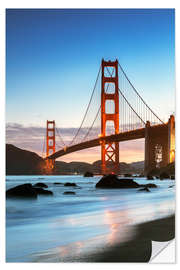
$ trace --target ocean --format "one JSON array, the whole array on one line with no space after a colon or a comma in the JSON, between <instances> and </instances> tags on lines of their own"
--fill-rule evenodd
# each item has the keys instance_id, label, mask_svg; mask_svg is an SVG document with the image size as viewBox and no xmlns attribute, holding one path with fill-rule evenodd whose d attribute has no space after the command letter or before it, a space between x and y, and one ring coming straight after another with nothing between
<instances>
[{"instance_id":1,"label":"ocean","mask_svg":"<svg viewBox=\"0 0 180 270\"><path fill-rule=\"evenodd\" d=\"M77 175L61 176L31 176L6 176L6 189L25 183L30 183L34 184L40 182L46 183L48 187L54 194L53 196L47 196L39 195L37 199L30 200L22 199L7 199L6 204L6 262L66 262L77 261L84 256L96 251L101 250L105 247L131 239L135 233L133 225L169 216L175 213L175 182L169 179L165 180L147 180L144 178L132 178L140 184L155 183L159 188L150 188L150 192L138 192L137 189L96 189L95 186L102 176L86 177ZM66 182L76 183L77 187L64 187ZM76 195L64 195L64 191L73 191ZM61 183L60 185L54 185L55 181Z\"/></svg>"}]
</instances>

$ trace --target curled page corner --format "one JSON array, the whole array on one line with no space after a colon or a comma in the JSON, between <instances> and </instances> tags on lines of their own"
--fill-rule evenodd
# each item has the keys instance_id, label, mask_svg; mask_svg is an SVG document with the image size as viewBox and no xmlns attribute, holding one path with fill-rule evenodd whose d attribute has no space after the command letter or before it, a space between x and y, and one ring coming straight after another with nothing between
<instances>
[{"instance_id":1,"label":"curled page corner","mask_svg":"<svg viewBox=\"0 0 180 270\"><path fill-rule=\"evenodd\" d=\"M176 263L175 252L175 239L173 239L173 240L165 242L162 242L152 241L152 253L151 258L149 262L152 263Z\"/></svg>"}]
</instances>

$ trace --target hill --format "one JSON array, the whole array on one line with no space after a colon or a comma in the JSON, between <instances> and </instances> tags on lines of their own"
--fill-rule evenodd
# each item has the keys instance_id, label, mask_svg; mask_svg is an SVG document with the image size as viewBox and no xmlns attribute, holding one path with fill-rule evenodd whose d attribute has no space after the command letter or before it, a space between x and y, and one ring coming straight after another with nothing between
<instances>
[{"instance_id":1,"label":"hill","mask_svg":"<svg viewBox=\"0 0 180 270\"><path fill-rule=\"evenodd\" d=\"M6 175L27 175L40 174L44 174L45 170L43 170L45 163L43 159L35 153L27 150L23 150L11 144L6 144ZM68 163L61 161L55 161L55 169L54 174L75 174L73 173L83 174L88 171L97 174L101 174L101 161L99 160L91 164L86 162L72 162ZM144 168L144 160L139 162L128 163L122 162L119 163L121 174L126 173L131 174L142 173Z\"/></svg>"},{"instance_id":2,"label":"hill","mask_svg":"<svg viewBox=\"0 0 180 270\"><path fill-rule=\"evenodd\" d=\"M36 153L18 148L11 144L6 144L6 175L25 175L42 174L42 170L45 164L45 163L42 158L37 155Z\"/></svg>"}]
</instances>

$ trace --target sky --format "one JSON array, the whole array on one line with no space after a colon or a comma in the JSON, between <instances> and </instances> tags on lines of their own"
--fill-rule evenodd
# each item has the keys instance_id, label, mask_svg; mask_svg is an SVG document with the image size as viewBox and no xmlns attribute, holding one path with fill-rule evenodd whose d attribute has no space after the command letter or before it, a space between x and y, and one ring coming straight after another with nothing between
<instances>
[{"instance_id":1,"label":"sky","mask_svg":"<svg viewBox=\"0 0 180 270\"><path fill-rule=\"evenodd\" d=\"M117 59L141 95L147 103L163 121L167 121L170 114L175 111L175 35L174 31L175 15L174 9L85 9L48 9L44 10L38 9L7 9L6 14L6 102L7 142L15 145L41 154L45 131L46 120L55 120L59 131L66 133L66 137L71 137L79 126L89 101L102 58L106 60L113 60ZM130 162L144 159L143 147L144 141L121 143L121 161ZM75 160L92 162L100 158L100 148L85 150L60 158L65 161L71 161Z\"/></svg>"}]
</instances>

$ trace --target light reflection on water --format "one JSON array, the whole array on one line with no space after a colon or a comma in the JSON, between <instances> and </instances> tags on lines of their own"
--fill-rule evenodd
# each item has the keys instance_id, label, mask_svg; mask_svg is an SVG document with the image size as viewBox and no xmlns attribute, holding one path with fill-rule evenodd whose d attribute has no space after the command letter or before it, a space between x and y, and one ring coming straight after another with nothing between
<instances>
[{"instance_id":1,"label":"light reflection on water","mask_svg":"<svg viewBox=\"0 0 180 270\"><path fill-rule=\"evenodd\" d=\"M36 176L8 176L7 187L8 188L24 183L32 183L43 182L48 184L48 189L54 191L54 196L46 197L41 196L36 200L29 201L21 200L7 200L7 261L62 261L72 257L80 257L95 250L101 249L105 246L109 246L131 239L135 233L132 225L170 215L174 212L174 188L168 188L173 184L171 180L162 181L158 180L152 181L160 187L157 189L151 189L151 193L141 193L136 190L111 190L95 189L95 184L101 177L88 178L84 178L80 176L45 176L44 179L40 179ZM77 189L72 187L65 187L62 185L55 186L53 182L76 182L81 189ZM76 195L64 196L63 192L68 190L75 191ZM136 179L140 183L147 183L146 179Z\"/></svg>"}]
</instances>

